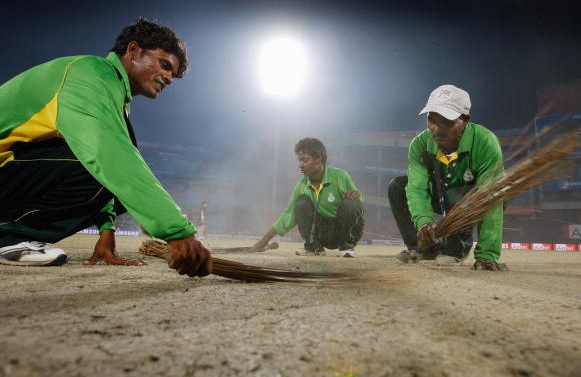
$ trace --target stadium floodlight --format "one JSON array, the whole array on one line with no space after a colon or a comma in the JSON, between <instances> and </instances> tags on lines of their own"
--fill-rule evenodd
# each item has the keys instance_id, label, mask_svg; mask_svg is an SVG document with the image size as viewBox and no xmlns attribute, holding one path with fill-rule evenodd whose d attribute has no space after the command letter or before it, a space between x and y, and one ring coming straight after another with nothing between
<instances>
[{"instance_id":1,"label":"stadium floodlight","mask_svg":"<svg viewBox=\"0 0 581 377\"><path fill-rule=\"evenodd\" d=\"M267 94L280 98L285 98L292 97L297 94L304 82L307 70L307 61L305 52L301 45L296 39L286 36L279 36L271 39L264 44L260 61L260 72L264 89Z\"/></svg>"},{"instance_id":2,"label":"stadium floodlight","mask_svg":"<svg viewBox=\"0 0 581 377\"><path fill-rule=\"evenodd\" d=\"M280 121L280 103L282 99L289 99L296 96L303 84L307 73L307 62L306 55L300 43L294 38L287 36L277 36L269 40L264 44L259 63L260 74L265 92L277 100L276 114L275 137L274 146L275 144L272 191L272 207L276 209L277 198L277 194L279 135Z\"/></svg>"}]
</instances>

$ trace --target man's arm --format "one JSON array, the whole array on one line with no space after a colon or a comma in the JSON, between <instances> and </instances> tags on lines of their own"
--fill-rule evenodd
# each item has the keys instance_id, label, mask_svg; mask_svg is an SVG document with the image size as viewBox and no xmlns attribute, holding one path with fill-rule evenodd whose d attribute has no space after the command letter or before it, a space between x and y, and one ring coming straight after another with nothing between
<instances>
[{"instance_id":1,"label":"man's arm","mask_svg":"<svg viewBox=\"0 0 581 377\"><path fill-rule=\"evenodd\" d=\"M167 242L168 248L168 252L171 256L171 260L167 263L169 267L176 270L181 275L187 275L191 277L198 276L205 276L211 273L213 266L210 252L205 246L192 236L181 239L173 240Z\"/></svg>"},{"instance_id":2,"label":"man's arm","mask_svg":"<svg viewBox=\"0 0 581 377\"><path fill-rule=\"evenodd\" d=\"M195 226L190 222L151 171L130 139L123 115L123 107L126 95L124 88L112 67L95 58L78 59L69 69L59 94L60 105L56 125L73 152L86 169L105 187L114 194L142 227L153 236L168 241L168 248L174 257L169 266L175 269L181 274L204 276L211 272L212 267L209 251L192 237L196 231ZM105 259L114 253L113 230L107 229L101 236L96 246L97 255L101 249Z\"/></svg>"},{"instance_id":3,"label":"man's arm","mask_svg":"<svg viewBox=\"0 0 581 377\"><path fill-rule=\"evenodd\" d=\"M503 204L501 203L487 212L480 223L478 242L473 256L478 260L486 260L495 262L499 260L502 246L503 220ZM502 150L499 142L495 135L491 132L486 132L487 137L482 139L478 144L474 152L478 160L478 165L477 184L484 184L488 181L504 173Z\"/></svg>"},{"instance_id":4,"label":"man's arm","mask_svg":"<svg viewBox=\"0 0 581 377\"><path fill-rule=\"evenodd\" d=\"M116 250L114 234L114 230L108 229L100 232L99 240L97 242L95 246L94 251L90 259L83 262L84 265L94 265L102 261L106 264L111 265L138 266L143 266L148 264L145 261L122 258L116 254Z\"/></svg>"},{"instance_id":5,"label":"man's arm","mask_svg":"<svg viewBox=\"0 0 581 377\"><path fill-rule=\"evenodd\" d=\"M303 184L303 180L299 180L294 187L290 197L286 208L276 221L274 222L272 226L254 246L256 249L263 249L267 246L269 241L277 235L284 235L290 231L296 224L296 221L294 217L294 204L301 191L301 188Z\"/></svg>"},{"instance_id":6,"label":"man's arm","mask_svg":"<svg viewBox=\"0 0 581 377\"><path fill-rule=\"evenodd\" d=\"M343 198L357 200L363 200L363 196L358 188L355 184L352 177L347 171L343 171L343 183L344 187L342 189L346 190L342 195Z\"/></svg>"},{"instance_id":7,"label":"man's arm","mask_svg":"<svg viewBox=\"0 0 581 377\"><path fill-rule=\"evenodd\" d=\"M358 200L362 197L361 196L359 192L355 190L348 190L343 196L343 198L347 199Z\"/></svg>"},{"instance_id":8,"label":"man's arm","mask_svg":"<svg viewBox=\"0 0 581 377\"><path fill-rule=\"evenodd\" d=\"M255 243L253 247L256 249L261 250L265 249L268 244L277 234L276 230L274 228L270 228L257 243Z\"/></svg>"},{"instance_id":9,"label":"man's arm","mask_svg":"<svg viewBox=\"0 0 581 377\"><path fill-rule=\"evenodd\" d=\"M414 138L410 144L408 155L408 182L406 188L406 195L411 216L416 230L429 223L435 223L435 217L431 202L429 176L429 172L427 167L430 162L424 160L430 157L427 140L431 137L428 131L425 131Z\"/></svg>"},{"instance_id":10,"label":"man's arm","mask_svg":"<svg viewBox=\"0 0 581 377\"><path fill-rule=\"evenodd\" d=\"M84 58L76 61L69 69L59 95L60 105L57 120L57 127L78 159L93 176L119 199L139 224L153 236L164 240L181 239L194 234L196 230L150 170L137 149L133 146L129 137L122 110L125 97L125 93L117 75L110 65L94 58Z\"/></svg>"}]
</instances>

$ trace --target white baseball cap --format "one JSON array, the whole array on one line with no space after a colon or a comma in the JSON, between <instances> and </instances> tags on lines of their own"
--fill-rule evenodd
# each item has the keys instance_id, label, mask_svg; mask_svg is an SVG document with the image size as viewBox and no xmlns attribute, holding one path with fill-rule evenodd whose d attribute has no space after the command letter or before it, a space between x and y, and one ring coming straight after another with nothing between
<instances>
[{"instance_id":1,"label":"white baseball cap","mask_svg":"<svg viewBox=\"0 0 581 377\"><path fill-rule=\"evenodd\" d=\"M469 94L465 91L453 85L446 84L436 88L429 96L426 106L420 111L419 115L420 115L430 112L435 112L450 120L454 120L464 114L468 116L471 106Z\"/></svg>"}]
</instances>

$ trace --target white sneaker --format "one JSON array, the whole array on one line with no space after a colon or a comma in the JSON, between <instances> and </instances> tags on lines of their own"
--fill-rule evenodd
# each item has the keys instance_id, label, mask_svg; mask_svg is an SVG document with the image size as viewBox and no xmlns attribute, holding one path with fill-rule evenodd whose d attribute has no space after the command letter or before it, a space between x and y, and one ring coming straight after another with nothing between
<instances>
[{"instance_id":1,"label":"white sneaker","mask_svg":"<svg viewBox=\"0 0 581 377\"><path fill-rule=\"evenodd\" d=\"M67 262L67 256L65 251L59 248L49 247L44 243L36 241L31 241L27 242L23 242L13 245L0 248L0 264L23 266L58 266Z\"/></svg>"},{"instance_id":2,"label":"white sneaker","mask_svg":"<svg viewBox=\"0 0 581 377\"><path fill-rule=\"evenodd\" d=\"M324 248L321 248L313 252L314 251L309 251L304 248L300 248L295 251L296 256L297 255L302 256L325 256L326 254Z\"/></svg>"},{"instance_id":3,"label":"white sneaker","mask_svg":"<svg viewBox=\"0 0 581 377\"><path fill-rule=\"evenodd\" d=\"M344 250L340 250L340 256L343 257L355 257L355 249L351 248L351 249Z\"/></svg>"}]
</instances>

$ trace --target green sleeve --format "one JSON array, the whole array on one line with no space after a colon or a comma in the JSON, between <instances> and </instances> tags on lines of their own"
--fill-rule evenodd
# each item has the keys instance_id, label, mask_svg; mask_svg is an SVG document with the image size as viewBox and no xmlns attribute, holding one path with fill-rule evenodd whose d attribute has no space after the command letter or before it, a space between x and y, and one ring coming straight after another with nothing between
<instances>
[{"instance_id":1,"label":"green sleeve","mask_svg":"<svg viewBox=\"0 0 581 377\"><path fill-rule=\"evenodd\" d=\"M302 179L296 183L286 208L280 216L274 223L272 227L277 233L280 237L286 234L296 225L296 220L294 216L294 204L301 191L301 187L303 186Z\"/></svg>"},{"instance_id":2,"label":"green sleeve","mask_svg":"<svg viewBox=\"0 0 581 377\"><path fill-rule=\"evenodd\" d=\"M430 137L425 131L414 138L410 144L408 155L408 183L406 187L406 194L411 215L416 230L425 224L435 222L435 215L431 204L430 189L429 171L427 167L430 162L425 160L428 155L428 147L427 138Z\"/></svg>"},{"instance_id":3,"label":"green sleeve","mask_svg":"<svg viewBox=\"0 0 581 377\"><path fill-rule=\"evenodd\" d=\"M354 182L352 177L348 172L344 171L343 177L344 181L345 192L352 190L353 190L359 193L359 201L363 202L363 194L358 188Z\"/></svg>"},{"instance_id":4,"label":"green sleeve","mask_svg":"<svg viewBox=\"0 0 581 377\"><path fill-rule=\"evenodd\" d=\"M503 204L501 203L486 213L480 224L478 242L474 254L475 258L496 261L500 258L502 244L503 222ZM495 135L490 132L487 137L481 137L481 142L477 143L473 152L475 157L474 160L482 162L477 167L477 184L483 184L504 173L502 151L498 140Z\"/></svg>"},{"instance_id":5,"label":"green sleeve","mask_svg":"<svg viewBox=\"0 0 581 377\"><path fill-rule=\"evenodd\" d=\"M111 200L102 208L99 215L96 220L96 225L100 233L104 230L114 230L115 228L114 223L117 216L113 209L114 207L114 200Z\"/></svg>"},{"instance_id":6,"label":"green sleeve","mask_svg":"<svg viewBox=\"0 0 581 377\"><path fill-rule=\"evenodd\" d=\"M194 234L196 229L161 185L130 140L123 116L123 108L125 97L124 88L115 70L100 58L88 57L76 61L69 69L59 94L57 127L76 156L85 167L99 182L116 196L140 225L154 237L167 240L178 239Z\"/></svg>"}]
</instances>

